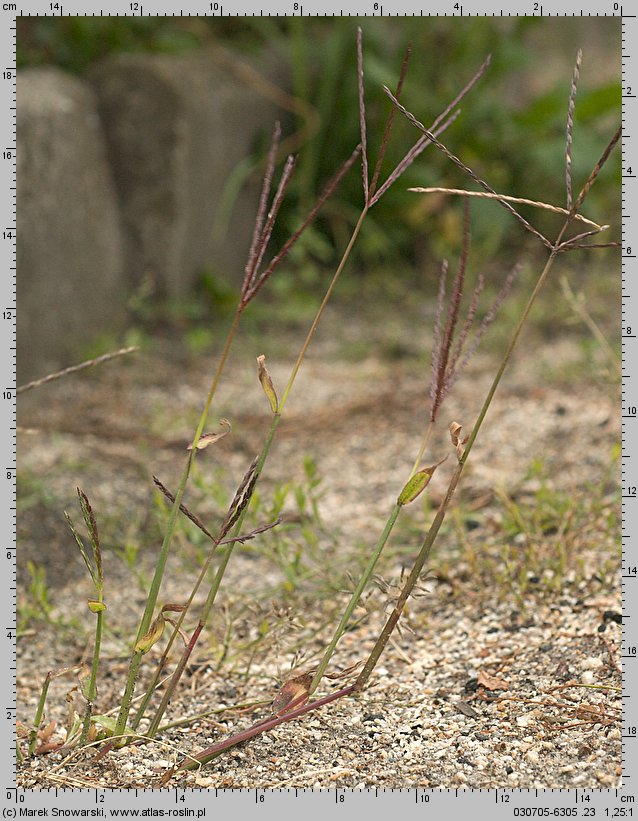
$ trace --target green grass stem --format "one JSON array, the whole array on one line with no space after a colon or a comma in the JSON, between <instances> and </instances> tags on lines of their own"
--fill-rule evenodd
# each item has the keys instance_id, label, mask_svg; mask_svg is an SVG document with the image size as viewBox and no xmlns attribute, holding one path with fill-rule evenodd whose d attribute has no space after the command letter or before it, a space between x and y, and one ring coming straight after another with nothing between
<instances>
[{"instance_id":1,"label":"green grass stem","mask_svg":"<svg viewBox=\"0 0 638 821\"><path fill-rule=\"evenodd\" d=\"M83 725L79 743L82 747L87 743L90 729L92 712L95 700L97 696L97 675L99 666L101 643L103 632L105 611L99 611L96 615L96 623L94 644L90 677L87 694L87 703L84 711L83 720ZM100 590L99 597L99 601L102 602L102 593Z\"/></svg>"},{"instance_id":2,"label":"green grass stem","mask_svg":"<svg viewBox=\"0 0 638 821\"><path fill-rule=\"evenodd\" d=\"M281 398L277 412L274 416L255 468L255 485L259 479L269 452L287 400L320 320L350 255L360 231L368 209L364 206L340 261L316 314L296 360ZM187 662L194 648L196 640L207 622L233 551L235 543L230 543L224 555L199 616L198 623L181 657L149 727L148 735L153 736L157 731L166 709L175 691ZM247 505L234 526L233 536L240 532L247 510ZM194 591L188 601L192 601Z\"/></svg>"},{"instance_id":3,"label":"green grass stem","mask_svg":"<svg viewBox=\"0 0 638 821\"><path fill-rule=\"evenodd\" d=\"M224 346L193 440L169 516L166 531L159 554L144 611L133 647L148 630L152 620L179 512L179 508L185 489L200 438L207 420L210 407L227 360L228 356L242 313L241 306L236 312L225 342ZM114 732L114 736L124 736L130 712L131 704L143 653L139 650L134 649L130 661L127 679L120 709Z\"/></svg>"},{"instance_id":4,"label":"green grass stem","mask_svg":"<svg viewBox=\"0 0 638 821\"><path fill-rule=\"evenodd\" d=\"M34 719L33 726L29 734L28 755L31 756L35 754L37 743L37 735L41 723L49 688L51 681L54 676L53 672L49 671L45 677L38 702Z\"/></svg>"},{"instance_id":5,"label":"green grass stem","mask_svg":"<svg viewBox=\"0 0 638 821\"><path fill-rule=\"evenodd\" d=\"M370 579L387 541L393 529L402 507L403 506L396 502L386 522L384 529L366 566L354 590L331 640L322 657L309 689L309 696L314 693L322 678L339 641L347 628L353 613ZM408 480L416 473L419 467L433 428L433 423L431 420L428 425L417 456L409 475Z\"/></svg>"},{"instance_id":6,"label":"green grass stem","mask_svg":"<svg viewBox=\"0 0 638 821\"><path fill-rule=\"evenodd\" d=\"M403 609L417 582L430 553L444 519L466 463L497 389L537 297L547 278L558 253L557 247L560 243L569 225L569 219L564 225L520 317L514 332L476 420L463 453L451 478L444 498L441 503L425 538L416 560L399 596L398 600L355 683L356 689L360 690L364 688L401 616Z\"/></svg>"}]
</instances>

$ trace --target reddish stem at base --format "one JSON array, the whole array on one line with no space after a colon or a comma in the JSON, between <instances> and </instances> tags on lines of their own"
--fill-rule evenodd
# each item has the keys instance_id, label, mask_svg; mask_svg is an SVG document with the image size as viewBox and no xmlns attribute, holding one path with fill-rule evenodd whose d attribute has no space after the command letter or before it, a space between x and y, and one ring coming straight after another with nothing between
<instances>
[{"instance_id":1,"label":"reddish stem at base","mask_svg":"<svg viewBox=\"0 0 638 821\"><path fill-rule=\"evenodd\" d=\"M213 745L194 756L186 758L178 765L177 770L184 770L193 769L199 765L203 764L225 751L260 734L268 731L281 724L298 718L315 709L325 705L345 696L349 695L355 691L355 685L350 685L327 696L323 697L282 715L277 715L261 721L239 733Z\"/></svg>"}]
</instances>

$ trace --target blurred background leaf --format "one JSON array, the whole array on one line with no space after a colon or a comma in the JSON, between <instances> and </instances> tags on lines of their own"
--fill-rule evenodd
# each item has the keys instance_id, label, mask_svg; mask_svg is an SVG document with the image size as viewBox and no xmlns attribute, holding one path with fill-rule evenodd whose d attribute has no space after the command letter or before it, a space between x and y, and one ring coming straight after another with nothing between
<instances>
[{"instance_id":1,"label":"blurred background leaf","mask_svg":"<svg viewBox=\"0 0 638 821\"><path fill-rule=\"evenodd\" d=\"M617 18L274 18L154 18L18 17L18 66L52 63L80 75L95 61L118 52L186 53L222 45L240 58L270 50L283 57L290 69L290 93L310 105L282 117L287 131L307 133L299 152L298 168L274 240L280 243L310 207L324 182L359 141L355 40L357 24L363 27L364 66L370 164L373 168L389 104L380 86L395 87L406 44L412 42L412 58L403 96L404 104L428 126L491 53L493 62L485 77L463 102L461 116L442 137L447 146L500 192L565 205L565 121L573 64L579 47L584 55L575 113L573 164L574 188L581 186L621 117L620 22ZM440 260L458 251L462 221L460 200L443 196L408 193L409 186L468 187L468 180L434 149L430 147L371 212L357 246L352 269L368 274L381 271L409 280L424 273L435 281ZM313 288L323 280L322 272L335 263L362 202L360 173L352 171L290 259L296 273L278 276L278 289ZM530 240L497 203L472 204L472 266L479 269L495 258L508 264ZM611 239L619 239L621 160L617 151L587 200L586 212L592 219L614 224ZM383 179L419 135L398 115L382 174ZM557 217L523 207L522 212L550 236L557 229ZM265 122L262 142L255 146L253 162L264 155L272 125ZM224 289L208 275L204 283L215 303ZM231 199L247 172L239 168L225 195ZM307 131L308 110L317 113Z\"/></svg>"}]
</instances>

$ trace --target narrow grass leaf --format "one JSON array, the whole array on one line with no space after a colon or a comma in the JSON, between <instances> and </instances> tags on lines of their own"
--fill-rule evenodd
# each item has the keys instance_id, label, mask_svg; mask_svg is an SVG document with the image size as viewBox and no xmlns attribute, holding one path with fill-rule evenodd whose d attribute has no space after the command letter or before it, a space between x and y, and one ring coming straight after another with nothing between
<instances>
[{"instance_id":1,"label":"narrow grass leaf","mask_svg":"<svg viewBox=\"0 0 638 821\"><path fill-rule=\"evenodd\" d=\"M91 717L93 722L100 725L112 736L117 730L117 719L107 715L95 715ZM136 737L136 732L128 726L126 726L120 735L127 737Z\"/></svg>"},{"instance_id":2,"label":"narrow grass leaf","mask_svg":"<svg viewBox=\"0 0 638 821\"><path fill-rule=\"evenodd\" d=\"M78 674L78 679L80 691L86 701L91 701L91 670L87 665L83 665Z\"/></svg>"}]
</instances>

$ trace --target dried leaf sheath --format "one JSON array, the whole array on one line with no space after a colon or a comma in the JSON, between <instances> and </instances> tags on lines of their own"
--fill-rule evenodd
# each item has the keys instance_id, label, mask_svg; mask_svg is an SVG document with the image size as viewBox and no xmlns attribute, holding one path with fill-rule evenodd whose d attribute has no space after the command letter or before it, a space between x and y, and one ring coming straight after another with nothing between
<instances>
[{"instance_id":1,"label":"dried leaf sheath","mask_svg":"<svg viewBox=\"0 0 638 821\"><path fill-rule=\"evenodd\" d=\"M270 374L265 364L265 355L261 355L257 357L257 361L259 370L259 380L266 396L267 397L273 414L278 413L279 405L277 394Z\"/></svg>"}]
</instances>

